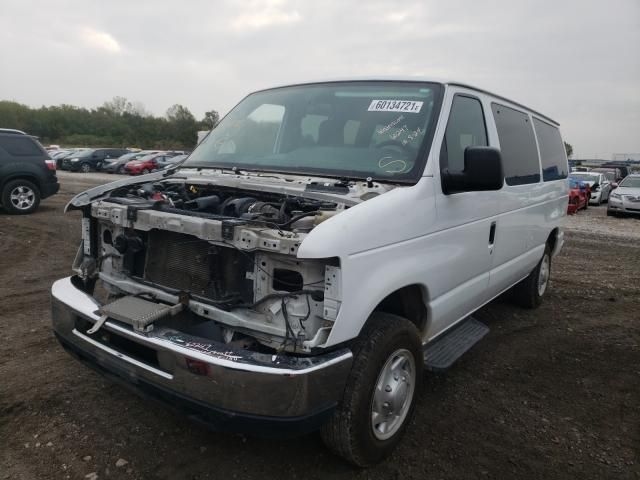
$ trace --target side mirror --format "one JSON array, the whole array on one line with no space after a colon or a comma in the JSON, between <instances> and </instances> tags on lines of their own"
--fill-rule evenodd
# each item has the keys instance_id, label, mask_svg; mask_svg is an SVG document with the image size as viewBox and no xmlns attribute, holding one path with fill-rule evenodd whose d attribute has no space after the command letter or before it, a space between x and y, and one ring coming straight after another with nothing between
<instances>
[{"instance_id":1,"label":"side mirror","mask_svg":"<svg viewBox=\"0 0 640 480\"><path fill-rule=\"evenodd\" d=\"M504 177L500 150L493 147L475 146L465 148L464 155L464 171L452 173L447 170L443 171L441 175L443 190L444 194L449 194L473 191L490 191L499 190L503 187Z\"/></svg>"},{"instance_id":2,"label":"side mirror","mask_svg":"<svg viewBox=\"0 0 640 480\"><path fill-rule=\"evenodd\" d=\"M618 183L614 182L612 182L611 185L612 189L614 189L618 187Z\"/></svg>"}]
</instances>

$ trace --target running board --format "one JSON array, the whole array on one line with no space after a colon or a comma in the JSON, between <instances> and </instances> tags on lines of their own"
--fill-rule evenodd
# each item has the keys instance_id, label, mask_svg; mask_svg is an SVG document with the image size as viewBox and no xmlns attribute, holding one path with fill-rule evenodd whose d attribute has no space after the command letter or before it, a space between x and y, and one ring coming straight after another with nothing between
<instances>
[{"instance_id":1,"label":"running board","mask_svg":"<svg viewBox=\"0 0 640 480\"><path fill-rule=\"evenodd\" d=\"M489 332L489 328L485 325L472 317L468 317L450 331L446 332L435 340L424 346L424 363L427 370L439 372L448 369L451 365Z\"/></svg>"}]
</instances>

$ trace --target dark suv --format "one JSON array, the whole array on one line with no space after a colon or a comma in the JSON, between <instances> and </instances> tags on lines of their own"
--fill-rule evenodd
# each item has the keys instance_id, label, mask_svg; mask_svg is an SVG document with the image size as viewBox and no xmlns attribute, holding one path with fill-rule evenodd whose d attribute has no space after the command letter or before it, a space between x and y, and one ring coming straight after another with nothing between
<instances>
[{"instance_id":1,"label":"dark suv","mask_svg":"<svg viewBox=\"0 0 640 480\"><path fill-rule=\"evenodd\" d=\"M91 149L83 150L75 154L70 155L62 160L61 168L64 170L88 172L92 170L100 170L105 159L117 158L129 152L128 150L120 148L102 148L98 149Z\"/></svg>"},{"instance_id":2,"label":"dark suv","mask_svg":"<svg viewBox=\"0 0 640 480\"><path fill-rule=\"evenodd\" d=\"M59 186L55 172L55 163L36 139L18 130L0 129L0 203L5 210L12 214L25 214L33 212L38 207L40 200L48 197L58 192Z\"/></svg>"}]
</instances>

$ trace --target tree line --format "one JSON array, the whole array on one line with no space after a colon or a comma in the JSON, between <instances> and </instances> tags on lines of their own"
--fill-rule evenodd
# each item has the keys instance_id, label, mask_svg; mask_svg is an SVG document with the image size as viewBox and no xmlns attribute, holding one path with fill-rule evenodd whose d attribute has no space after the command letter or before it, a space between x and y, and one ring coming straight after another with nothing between
<instances>
[{"instance_id":1,"label":"tree line","mask_svg":"<svg viewBox=\"0 0 640 480\"><path fill-rule=\"evenodd\" d=\"M115 97L98 108L90 109L70 105L48 106L34 108L12 101L0 101L0 128L11 128L21 130L38 137L43 145L58 144L69 147L79 146L108 147L134 147L146 149L193 149L197 140L197 130L209 130L217 124L220 118L216 110L207 111L203 119L197 120L187 107L177 104L170 107L164 117L152 116L141 103L131 102L123 97Z\"/></svg>"}]
</instances>

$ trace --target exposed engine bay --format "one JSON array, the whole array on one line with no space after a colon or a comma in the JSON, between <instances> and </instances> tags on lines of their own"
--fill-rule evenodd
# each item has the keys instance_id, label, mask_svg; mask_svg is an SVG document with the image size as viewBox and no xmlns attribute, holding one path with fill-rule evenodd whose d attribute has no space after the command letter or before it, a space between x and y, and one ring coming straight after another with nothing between
<instances>
[{"instance_id":1,"label":"exposed engine bay","mask_svg":"<svg viewBox=\"0 0 640 480\"><path fill-rule=\"evenodd\" d=\"M120 320L141 332L148 332L156 326L168 327L185 333L267 353L276 351L309 352L325 343L340 307L340 268L338 259L300 260L296 255L301 242L314 227L349 206L325 199L323 195L293 195L277 192L250 190L173 179L116 188L99 200L83 211L83 243L73 266L87 284L93 282L105 316L114 321L113 303L118 301ZM122 305L133 305L147 312L142 323L121 313Z\"/></svg>"}]
</instances>

